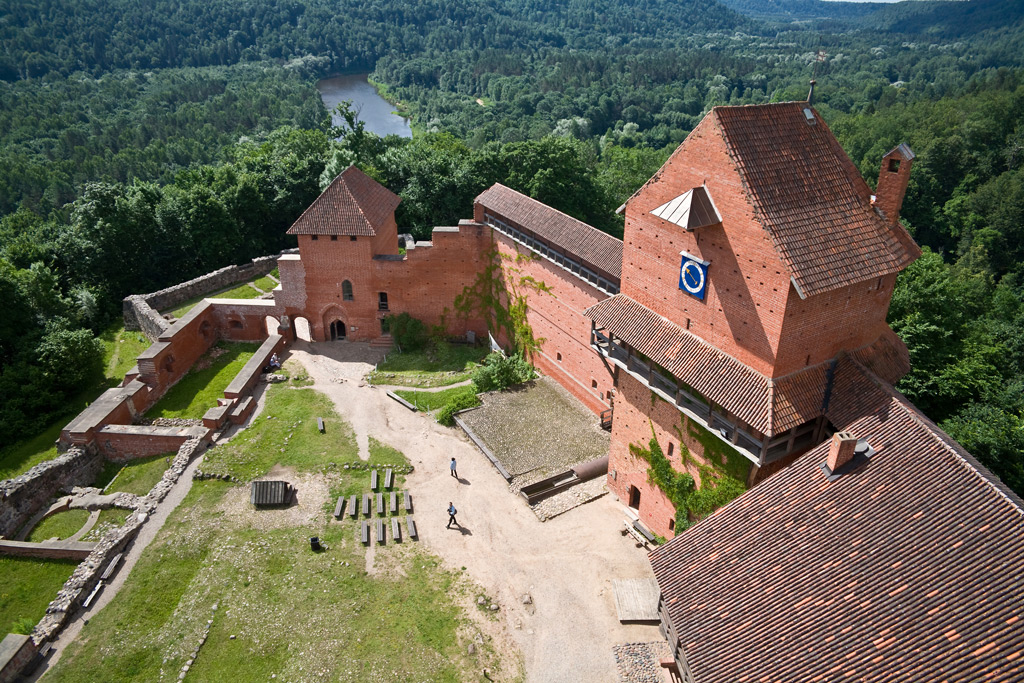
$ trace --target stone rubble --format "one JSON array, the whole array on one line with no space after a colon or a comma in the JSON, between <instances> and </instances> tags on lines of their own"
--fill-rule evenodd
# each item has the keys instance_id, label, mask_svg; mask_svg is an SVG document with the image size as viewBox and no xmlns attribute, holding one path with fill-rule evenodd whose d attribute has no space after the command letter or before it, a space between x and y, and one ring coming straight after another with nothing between
<instances>
[{"instance_id":1,"label":"stone rubble","mask_svg":"<svg viewBox=\"0 0 1024 683\"><path fill-rule=\"evenodd\" d=\"M659 662L661 658L669 656L670 652L667 642L662 641L643 643L630 643L614 646L613 651L620 683L662 683L667 679L662 672Z\"/></svg>"}]
</instances>

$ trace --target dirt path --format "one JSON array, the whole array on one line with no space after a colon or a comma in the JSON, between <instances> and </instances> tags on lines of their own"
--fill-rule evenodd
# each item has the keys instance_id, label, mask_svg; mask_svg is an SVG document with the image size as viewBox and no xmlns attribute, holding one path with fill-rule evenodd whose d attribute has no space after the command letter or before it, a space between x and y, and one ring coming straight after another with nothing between
<instances>
[{"instance_id":1,"label":"dirt path","mask_svg":"<svg viewBox=\"0 0 1024 683\"><path fill-rule=\"evenodd\" d=\"M191 462L153 514L140 529L123 560L122 565L112 580L105 584L103 589L92 606L77 613L53 643L53 649L50 655L28 680L37 681L47 670L58 662L64 650L78 635L85 623L103 609L116 595L125 582L142 553L163 526L169 516L182 501L190 490L192 485L192 475L202 458L201 454Z\"/></svg>"},{"instance_id":2,"label":"dirt path","mask_svg":"<svg viewBox=\"0 0 1024 683\"><path fill-rule=\"evenodd\" d=\"M507 483L459 430L445 428L389 399L383 389L366 385L360 380L381 355L364 344L297 344L292 348L291 356L305 365L317 389L328 395L353 427L363 453L370 435L402 451L417 468L406 482L413 495L420 541L453 569L464 568L501 606L500 618L523 654L527 681L618 681L611 647L619 643L660 640L657 626L619 624L616 617L611 579L653 577L645 554L619 533L623 517L621 506L609 495L542 524L519 497L510 494ZM449 500L456 505L462 529L445 529ZM453 455L458 461L459 481L450 476L448 464ZM530 594L534 605L523 605L522 596Z\"/></svg>"},{"instance_id":3,"label":"dirt path","mask_svg":"<svg viewBox=\"0 0 1024 683\"><path fill-rule=\"evenodd\" d=\"M470 379L446 385L435 387L420 387L400 385L374 384L372 387L386 391L412 391L434 393L443 391L454 388L471 385L473 380Z\"/></svg>"}]
</instances>

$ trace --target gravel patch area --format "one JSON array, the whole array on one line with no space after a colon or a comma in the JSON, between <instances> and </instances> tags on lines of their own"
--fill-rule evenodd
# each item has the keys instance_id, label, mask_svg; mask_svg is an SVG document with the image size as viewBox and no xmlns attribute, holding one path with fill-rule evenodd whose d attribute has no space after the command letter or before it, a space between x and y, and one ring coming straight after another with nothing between
<instances>
[{"instance_id":1,"label":"gravel patch area","mask_svg":"<svg viewBox=\"0 0 1024 683\"><path fill-rule=\"evenodd\" d=\"M511 484L514 492L524 485L564 471L577 464L601 457L609 452L610 434L600 428L597 418L551 378L544 377L517 389L481 395L482 406L459 416L484 442L513 478Z\"/></svg>"},{"instance_id":2,"label":"gravel patch area","mask_svg":"<svg viewBox=\"0 0 1024 683\"><path fill-rule=\"evenodd\" d=\"M595 479L582 483L545 499L530 507L537 516L540 521L546 521L609 493L605 484L605 477L600 477Z\"/></svg>"},{"instance_id":3,"label":"gravel patch area","mask_svg":"<svg viewBox=\"0 0 1024 683\"><path fill-rule=\"evenodd\" d=\"M613 651L619 676L620 683L663 683L669 680L667 674L660 668L659 659L670 655L670 650L666 641L656 641L644 643L630 643L614 646Z\"/></svg>"}]
</instances>

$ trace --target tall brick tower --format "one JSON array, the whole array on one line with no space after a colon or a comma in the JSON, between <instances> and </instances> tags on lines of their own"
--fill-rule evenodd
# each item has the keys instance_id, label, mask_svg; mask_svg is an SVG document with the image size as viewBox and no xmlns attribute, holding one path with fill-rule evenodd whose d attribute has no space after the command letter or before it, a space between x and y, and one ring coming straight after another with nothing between
<instances>
[{"instance_id":1,"label":"tall brick tower","mask_svg":"<svg viewBox=\"0 0 1024 683\"><path fill-rule=\"evenodd\" d=\"M629 454L629 444L646 444L654 433L676 470L688 470L698 481L708 466L750 483L827 438L831 429L825 417L836 357L849 353L893 383L910 368L905 347L884 321L897 274L921 253L897 218L914 154L903 144L886 156L876 198L819 115L807 102L714 108L651 179L626 203L621 292L587 310L594 323L594 345L618 370L609 482L621 499L630 501L657 534L672 536L675 510L663 492L648 482L647 463Z\"/></svg>"}]
</instances>

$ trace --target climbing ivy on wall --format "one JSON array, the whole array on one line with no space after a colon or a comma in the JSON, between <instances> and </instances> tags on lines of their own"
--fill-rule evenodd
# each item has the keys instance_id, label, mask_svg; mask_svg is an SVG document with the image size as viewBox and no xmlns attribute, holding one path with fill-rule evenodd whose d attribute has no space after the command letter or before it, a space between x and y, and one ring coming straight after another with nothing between
<instances>
[{"instance_id":1,"label":"climbing ivy on wall","mask_svg":"<svg viewBox=\"0 0 1024 683\"><path fill-rule=\"evenodd\" d=\"M486 321L489 328L496 331L504 330L515 350L530 359L545 339L536 337L528 321L528 297L530 292L551 293L551 287L529 275L522 275L522 269L516 266L534 259L532 255L519 252L514 256L502 254L496 249L491 249L486 255L487 266L478 273L473 284L464 288L453 302L454 313L461 319L479 317ZM446 308L441 317L440 330L444 330L450 310Z\"/></svg>"},{"instance_id":2,"label":"climbing ivy on wall","mask_svg":"<svg viewBox=\"0 0 1024 683\"><path fill-rule=\"evenodd\" d=\"M712 464L697 463L701 481L699 488L690 474L677 471L665 455L655 435L652 422L652 437L646 449L641 444L629 444L630 453L648 463L648 481L661 490L676 509L675 530L677 534L730 502L747 490L745 483L749 467L742 473L742 464L738 460L747 460L732 448L698 426L691 423L687 431L705 448L705 459ZM682 422L675 428L680 437L680 457L684 465L693 462L693 457L682 439Z\"/></svg>"}]
</instances>

